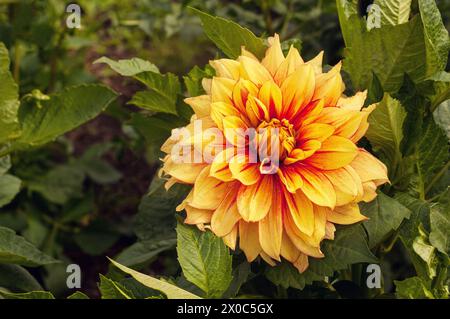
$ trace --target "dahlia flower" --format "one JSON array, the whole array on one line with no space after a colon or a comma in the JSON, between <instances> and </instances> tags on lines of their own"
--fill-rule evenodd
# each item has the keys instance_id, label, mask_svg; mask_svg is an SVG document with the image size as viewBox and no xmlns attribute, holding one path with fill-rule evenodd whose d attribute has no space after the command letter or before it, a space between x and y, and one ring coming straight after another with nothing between
<instances>
[{"instance_id":1,"label":"dahlia flower","mask_svg":"<svg viewBox=\"0 0 450 319\"><path fill-rule=\"evenodd\" d=\"M309 257L318 258L325 257L320 248L323 239L334 240L335 224L349 225L367 219L360 211L358 202L374 200L378 186L388 181L386 166L356 144L363 136L368 128L368 116L375 106L363 107L368 92L360 92L351 97L343 96L344 86L340 73L340 63L327 72L322 71L322 53L306 63L295 48L291 47L285 58L278 37L269 38L269 46L261 62L243 47L241 55L236 60L220 59L209 62L216 71L215 78L202 80L206 94L184 100L195 111L190 124L183 129L189 136L169 138L161 148L166 154L160 174L168 177L167 188L176 183L193 184L192 190L176 210L186 212L185 223L195 225L202 230L209 229L222 239L233 251L238 245L250 263L259 256L269 264L274 265L283 258L292 263L301 273L307 269ZM260 155L277 149L277 164L273 163L273 157L260 156L254 161L249 151L238 152L242 146L253 145ZM179 155L179 145L187 146L191 161L174 160L174 155ZM223 140L211 138L211 128L224 136ZM275 138L267 142L268 128L276 130ZM255 130L255 134L246 136L242 133L251 128ZM211 159L204 158L206 150Z\"/></svg>"}]
</instances>

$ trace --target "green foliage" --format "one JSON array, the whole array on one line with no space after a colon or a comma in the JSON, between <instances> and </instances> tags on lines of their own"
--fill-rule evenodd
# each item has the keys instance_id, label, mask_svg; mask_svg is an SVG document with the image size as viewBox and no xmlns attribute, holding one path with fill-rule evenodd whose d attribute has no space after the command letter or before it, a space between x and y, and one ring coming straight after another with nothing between
<instances>
[{"instance_id":1,"label":"green foliage","mask_svg":"<svg viewBox=\"0 0 450 319\"><path fill-rule=\"evenodd\" d=\"M393 25L393 26L404 23L408 22L411 10L411 4L412 0L375 0L374 3L380 7L381 15L381 24L384 25Z\"/></svg>"},{"instance_id":2,"label":"green foliage","mask_svg":"<svg viewBox=\"0 0 450 319\"><path fill-rule=\"evenodd\" d=\"M339 227L336 232L336 238L332 241L324 241L322 248L325 257L321 259L310 259L310 264L307 270L302 274L288 262L284 262L280 265L276 267L271 267L267 269L266 274L267 278L276 284L285 288L292 287L301 289L315 281L323 280L325 276L330 276L336 271L344 269L353 264L360 263L378 263L376 258L369 249L365 233L361 225L351 225L353 226Z\"/></svg>"},{"instance_id":3,"label":"green foliage","mask_svg":"<svg viewBox=\"0 0 450 319\"><path fill-rule=\"evenodd\" d=\"M33 267L55 263L56 260L45 254L40 251L22 237L15 234L15 232L5 227L0 227L0 263L16 264L24 266Z\"/></svg>"},{"instance_id":4,"label":"green foliage","mask_svg":"<svg viewBox=\"0 0 450 319\"><path fill-rule=\"evenodd\" d=\"M217 46L220 49L230 58L235 59L240 55L242 46L260 58L262 58L266 48L262 39L257 37L249 30L240 26L234 22L228 20L220 17L214 17L208 14L194 8L190 8L202 20L203 29L206 34Z\"/></svg>"},{"instance_id":5,"label":"green foliage","mask_svg":"<svg viewBox=\"0 0 450 319\"><path fill-rule=\"evenodd\" d=\"M193 227L178 223L177 228L177 245L178 259L183 270L183 273L187 280L191 282L201 289L207 298L220 298L227 290L232 280L232 258L228 249L221 238L217 237L210 231L203 232Z\"/></svg>"},{"instance_id":6,"label":"green foliage","mask_svg":"<svg viewBox=\"0 0 450 319\"><path fill-rule=\"evenodd\" d=\"M369 247L372 248L381 242L391 232L398 229L398 228L404 219L410 217L410 211L394 199L380 192L379 192L377 197L372 202L361 204L361 212L370 219L363 224L363 226L367 231L369 242Z\"/></svg>"}]
</instances>

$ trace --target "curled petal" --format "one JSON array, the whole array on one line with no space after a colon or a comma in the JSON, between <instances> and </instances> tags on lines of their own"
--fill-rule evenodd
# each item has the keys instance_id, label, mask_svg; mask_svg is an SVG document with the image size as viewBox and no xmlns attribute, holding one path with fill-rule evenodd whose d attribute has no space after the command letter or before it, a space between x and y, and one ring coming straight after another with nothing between
<instances>
[{"instance_id":1,"label":"curled petal","mask_svg":"<svg viewBox=\"0 0 450 319\"><path fill-rule=\"evenodd\" d=\"M270 72L258 61L253 59L246 56L241 56L237 59L241 64L241 73L243 78L249 80L259 87L268 81L272 79Z\"/></svg>"},{"instance_id":2,"label":"curled petal","mask_svg":"<svg viewBox=\"0 0 450 319\"><path fill-rule=\"evenodd\" d=\"M306 64L311 65L316 75L318 75L322 74L323 58L324 53L322 50L317 56L310 60L306 62Z\"/></svg>"},{"instance_id":3,"label":"curled petal","mask_svg":"<svg viewBox=\"0 0 450 319\"><path fill-rule=\"evenodd\" d=\"M312 167L300 166L298 170L302 177L303 182L302 190L309 199L314 203L320 206L324 206L334 208L336 203L336 194L332 185L325 175L320 172Z\"/></svg>"},{"instance_id":4,"label":"curled petal","mask_svg":"<svg viewBox=\"0 0 450 319\"><path fill-rule=\"evenodd\" d=\"M214 212L210 210L200 209L186 205L185 209L186 213L186 218L184 222L187 224L193 224L191 225L202 224L208 224L212 221L211 220L213 213Z\"/></svg>"},{"instance_id":5,"label":"curled petal","mask_svg":"<svg viewBox=\"0 0 450 319\"><path fill-rule=\"evenodd\" d=\"M387 169L385 165L364 149L359 149L356 156L350 165L357 173L360 177L362 182L375 181L375 185L380 185L389 181L387 175Z\"/></svg>"},{"instance_id":6,"label":"curled petal","mask_svg":"<svg viewBox=\"0 0 450 319\"><path fill-rule=\"evenodd\" d=\"M212 79L211 88L211 102L224 102L232 105L232 91L235 84L235 81L231 79L222 77L215 77Z\"/></svg>"},{"instance_id":7,"label":"curled petal","mask_svg":"<svg viewBox=\"0 0 450 319\"><path fill-rule=\"evenodd\" d=\"M221 77L230 78L228 79L238 80L240 76L240 63L234 60L228 59L220 59L218 60L213 60L209 61L210 65L215 69L216 73L217 76Z\"/></svg>"},{"instance_id":8,"label":"curled petal","mask_svg":"<svg viewBox=\"0 0 450 319\"><path fill-rule=\"evenodd\" d=\"M321 148L315 152L312 156L305 160L305 162L313 166L322 170L331 170L340 168L345 166L351 163L357 154L357 148L354 143L347 139L339 136L332 136L325 140L322 144Z\"/></svg>"},{"instance_id":9,"label":"curled petal","mask_svg":"<svg viewBox=\"0 0 450 319\"><path fill-rule=\"evenodd\" d=\"M344 89L344 85L340 72L341 65L340 63L327 73L321 74L317 76L316 81L316 85L313 99L324 99L325 106L336 106L337 102L341 96Z\"/></svg>"},{"instance_id":10,"label":"curled petal","mask_svg":"<svg viewBox=\"0 0 450 319\"><path fill-rule=\"evenodd\" d=\"M236 248L238 233L238 224L236 224L233 228L231 232L223 237L223 240L224 242L230 249L235 250Z\"/></svg>"},{"instance_id":11,"label":"curled petal","mask_svg":"<svg viewBox=\"0 0 450 319\"><path fill-rule=\"evenodd\" d=\"M236 224L241 218L241 217L238 211L236 200L236 191L231 188L228 193L218 207L214 212L211 221L211 229L217 236L222 237L230 233Z\"/></svg>"},{"instance_id":12,"label":"curled petal","mask_svg":"<svg viewBox=\"0 0 450 319\"><path fill-rule=\"evenodd\" d=\"M192 107L192 108L197 116L197 118L201 118L209 115L211 111L211 97L208 95L203 95L195 97L187 98L183 101L187 104Z\"/></svg>"},{"instance_id":13,"label":"curled petal","mask_svg":"<svg viewBox=\"0 0 450 319\"><path fill-rule=\"evenodd\" d=\"M270 209L272 202L272 197L274 192L273 183L273 179L271 175L265 175L256 183L249 186L241 185L238 194L238 206L239 212L244 220L250 222L254 222L259 221L265 217Z\"/></svg>"},{"instance_id":14,"label":"curled petal","mask_svg":"<svg viewBox=\"0 0 450 319\"><path fill-rule=\"evenodd\" d=\"M360 111L363 106L365 101L367 97L367 90L366 90L362 92L357 92L354 96L350 97L341 97L338 101L336 106L342 109L356 111Z\"/></svg>"},{"instance_id":15,"label":"curled petal","mask_svg":"<svg viewBox=\"0 0 450 319\"><path fill-rule=\"evenodd\" d=\"M282 117L289 118L295 117L295 115L303 109L311 100L314 93L315 81L313 68L309 65L303 64L283 82L281 89L283 97L283 110Z\"/></svg>"},{"instance_id":16,"label":"curled petal","mask_svg":"<svg viewBox=\"0 0 450 319\"><path fill-rule=\"evenodd\" d=\"M367 217L361 214L358 204L353 203L342 206L339 206L332 210L327 210L327 220L333 223L337 224L348 225L356 223L367 219Z\"/></svg>"},{"instance_id":17,"label":"curled petal","mask_svg":"<svg viewBox=\"0 0 450 319\"><path fill-rule=\"evenodd\" d=\"M282 166L277 172L277 173L281 181L286 187L289 192L294 193L303 186L303 182L301 177L299 173L296 171L295 166Z\"/></svg>"},{"instance_id":18,"label":"curled petal","mask_svg":"<svg viewBox=\"0 0 450 319\"><path fill-rule=\"evenodd\" d=\"M297 228L302 232L308 236L312 236L314 232L315 224L315 216L314 212L313 205L309 199L304 195L302 191L298 191L294 194L287 192L284 193L285 198L290 215Z\"/></svg>"},{"instance_id":19,"label":"curled petal","mask_svg":"<svg viewBox=\"0 0 450 319\"><path fill-rule=\"evenodd\" d=\"M261 176L259 169L259 163L251 163L248 156L242 154L238 154L231 159L229 163L229 168L232 174L233 178L237 179L243 184L248 186L257 183Z\"/></svg>"},{"instance_id":20,"label":"curled petal","mask_svg":"<svg viewBox=\"0 0 450 319\"><path fill-rule=\"evenodd\" d=\"M282 93L280 88L273 81L269 81L264 83L259 92L258 98L268 109L269 117L272 118L277 117L281 114L282 110Z\"/></svg>"}]
</instances>

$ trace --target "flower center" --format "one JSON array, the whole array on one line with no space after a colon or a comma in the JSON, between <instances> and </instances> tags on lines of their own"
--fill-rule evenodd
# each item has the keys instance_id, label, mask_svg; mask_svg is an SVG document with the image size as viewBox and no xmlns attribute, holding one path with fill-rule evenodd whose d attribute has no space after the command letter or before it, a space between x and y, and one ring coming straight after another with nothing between
<instances>
[{"instance_id":1,"label":"flower center","mask_svg":"<svg viewBox=\"0 0 450 319\"><path fill-rule=\"evenodd\" d=\"M278 147L277 151L280 161L284 160L289 153L295 148L296 142L295 135L295 131L292 124L290 124L288 120L284 119L281 120L273 118L269 122L263 121L258 127L258 133L260 137L260 147L263 147L267 145L268 154L273 156L274 147Z\"/></svg>"}]
</instances>

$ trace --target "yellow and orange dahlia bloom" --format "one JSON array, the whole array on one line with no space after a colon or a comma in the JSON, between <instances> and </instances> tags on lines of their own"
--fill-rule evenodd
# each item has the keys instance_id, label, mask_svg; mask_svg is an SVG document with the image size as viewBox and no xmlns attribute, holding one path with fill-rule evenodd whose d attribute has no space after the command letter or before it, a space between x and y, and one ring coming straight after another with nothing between
<instances>
[{"instance_id":1,"label":"yellow and orange dahlia bloom","mask_svg":"<svg viewBox=\"0 0 450 319\"><path fill-rule=\"evenodd\" d=\"M208 228L223 240L233 250L238 244L250 263L260 255L267 263L274 265L283 258L290 261L301 273L308 268L308 257L320 258L324 256L320 248L322 240L334 238L335 224L347 225L365 220L359 209L358 202L374 200L377 186L388 181L386 166L356 144L368 129L368 116L375 106L363 107L367 93L360 92L351 97L343 96L344 86L340 73L340 63L324 74L322 70L322 53L306 63L292 46L285 58L277 35L271 38L264 58L260 61L244 48L238 59L220 59L209 62L216 71L215 78L202 80L206 95L188 98L184 101L195 111L190 124L184 128L189 132L194 132L194 123L200 121L203 131L213 128L224 133L227 143L222 143L223 150L213 153L213 161L180 162L173 160L171 153L176 142L172 137L161 148L166 155L161 173L169 177L166 187L179 183L193 184L191 192L177 209L186 211L185 223L196 225L202 230ZM267 164L264 160L250 161L248 153L238 154L236 140L239 129L277 128L280 132L278 136L279 163L274 173L268 174L263 170ZM184 144L190 144L192 153L200 153L211 141L211 136L195 136L184 140ZM254 139L259 140L264 133L257 133Z\"/></svg>"}]
</instances>

